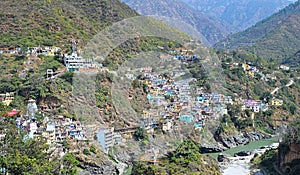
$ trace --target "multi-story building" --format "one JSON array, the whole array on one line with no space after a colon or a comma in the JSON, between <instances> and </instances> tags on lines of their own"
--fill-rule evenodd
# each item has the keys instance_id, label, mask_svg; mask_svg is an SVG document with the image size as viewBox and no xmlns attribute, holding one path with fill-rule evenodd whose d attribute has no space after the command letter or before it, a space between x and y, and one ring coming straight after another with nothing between
<instances>
[{"instance_id":1,"label":"multi-story building","mask_svg":"<svg viewBox=\"0 0 300 175\"><path fill-rule=\"evenodd\" d=\"M102 148L103 152L108 153L109 149L114 145L114 133L112 129L106 128L102 128L97 134L97 138Z\"/></svg>"},{"instance_id":2,"label":"multi-story building","mask_svg":"<svg viewBox=\"0 0 300 175\"><path fill-rule=\"evenodd\" d=\"M81 69L98 69L102 68L102 64L95 62L91 59L86 59L82 57L79 56L75 50L75 45L76 43L74 41L73 50L73 51L71 55L65 55L63 56L64 60L64 63L67 68L68 71L73 71L75 72L80 70Z\"/></svg>"}]
</instances>

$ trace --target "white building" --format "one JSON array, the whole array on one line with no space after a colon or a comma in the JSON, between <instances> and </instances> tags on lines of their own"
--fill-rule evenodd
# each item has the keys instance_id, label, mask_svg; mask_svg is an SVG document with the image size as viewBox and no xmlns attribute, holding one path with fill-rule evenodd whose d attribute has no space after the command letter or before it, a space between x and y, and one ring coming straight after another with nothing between
<instances>
[{"instance_id":1,"label":"white building","mask_svg":"<svg viewBox=\"0 0 300 175\"><path fill-rule=\"evenodd\" d=\"M281 69L287 71L291 68L289 67L284 65L280 65L279 69Z\"/></svg>"},{"instance_id":2,"label":"white building","mask_svg":"<svg viewBox=\"0 0 300 175\"><path fill-rule=\"evenodd\" d=\"M86 59L82 57L79 56L75 50L75 45L76 45L75 41L73 41L72 54L70 55L65 55L63 56L64 60L64 63L67 68L68 71L79 71L79 69L99 69L103 67L102 64L95 62L91 59Z\"/></svg>"}]
</instances>

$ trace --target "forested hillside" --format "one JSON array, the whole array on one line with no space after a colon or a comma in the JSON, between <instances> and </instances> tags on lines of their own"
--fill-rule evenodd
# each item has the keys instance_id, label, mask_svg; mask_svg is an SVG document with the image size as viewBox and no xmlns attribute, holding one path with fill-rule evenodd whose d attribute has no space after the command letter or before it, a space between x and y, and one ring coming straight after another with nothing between
<instances>
[{"instance_id":1,"label":"forested hillside","mask_svg":"<svg viewBox=\"0 0 300 175\"><path fill-rule=\"evenodd\" d=\"M143 15L151 16L155 18L163 21L170 25L187 33L192 33L192 36L200 38L200 39L204 44L209 45L213 44L222 39L230 33L231 29L228 25L217 18L212 18L204 14L199 11L192 8L186 4L181 2L178 0L142 0L144 1L136 0L122 0L127 4L139 13Z\"/></svg>"},{"instance_id":2,"label":"forested hillside","mask_svg":"<svg viewBox=\"0 0 300 175\"><path fill-rule=\"evenodd\" d=\"M107 0L96 1L96 0L89 1L79 0L81 1L71 0L57 0L41 1L37 0L29 1L13 1L5 0L0 2L0 17L1 21L0 28L0 47L32 46L45 45L63 45L70 42L73 38L80 41L83 45L103 28L123 19L135 16L138 14L137 13L124 4L116 0L109 1Z\"/></svg>"},{"instance_id":3,"label":"forested hillside","mask_svg":"<svg viewBox=\"0 0 300 175\"><path fill-rule=\"evenodd\" d=\"M196 0L180 0L193 7L201 12L211 16L217 17L221 19L230 24L235 32L241 31L270 16L286 6L291 3L291 1L285 0L200 0L202 1Z\"/></svg>"},{"instance_id":4,"label":"forested hillside","mask_svg":"<svg viewBox=\"0 0 300 175\"><path fill-rule=\"evenodd\" d=\"M277 59L286 59L293 56L297 52L299 51L300 43L300 24L299 19L300 5L300 1L297 1L268 18L259 22L254 26L242 32L235 34L220 42L215 46L219 48L234 49L244 49L255 53L268 59L272 58Z\"/></svg>"}]
</instances>

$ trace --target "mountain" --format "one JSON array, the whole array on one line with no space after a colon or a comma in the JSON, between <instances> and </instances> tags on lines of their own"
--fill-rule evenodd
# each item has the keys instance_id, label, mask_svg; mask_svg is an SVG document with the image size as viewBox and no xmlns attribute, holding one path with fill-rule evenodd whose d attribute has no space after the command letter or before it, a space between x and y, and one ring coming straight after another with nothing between
<instances>
[{"instance_id":1,"label":"mountain","mask_svg":"<svg viewBox=\"0 0 300 175\"><path fill-rule=\"evenodd\" d=\"M62 45L68 42L73 38L82 40L83 43L87 42L95 34L105 27L117 21L138 15L137 13L124 4L117 0L66 0L52 0L42 1L38 0L28 1L21 1L5 0L0 2L0 17L1 21L0 26L0 47L21 46L26 46L49 45L58 44Z\"/></svg>"},{"instance_id":2,"label":"mountain","mask_svg":"<svg viewBox=\"0 0 300 175\"><path fill-rule=\"evenodd\" d=\"M206 44L213 44L220 40L229 34L231 31L230 27L219 19L215 18L208 17L208 16L177 0L122 0L124 2L139 13L143 15L150 16L163 21L176 28L185 32L201 41Z\"/></svg>"},{"instance_id":3,"label":"mountain","mask_svg":"<svg viewBox=\"0 0 300 175\"><path fill-rule=\"evenodd\" d=\"M282 63L285 64L286 64L292 67L298 67L300 64L300 49L299 51L295 53L295 54L288 58L283 60Z\"/></svg>"},{"instance_id":4,"label":"mountain","mask_svg":"<svg viewBox=\"0 0 300 175\"><path fill-rule=\"evenodd\" d=\"M241 48L250 51L257 53L257 54L266 58L271 58L280 59L292 57L295 53L299 51L300 43L300 1L298 1L279 11L279 12L264 20L259 22L254 26L242 32L230 36L221 42L217 43L215 46L220 48L233 49Z\"/></svg>"},{"instance_id":5,"label":"mountain","mask_svg":"<svg viewBox=\"0 0 300 175\"><path fill-rule=\"evenodd\" d=\"M182 1L203 13L212 16L216 17L223 20L229 24L233 27L234 31L241 31L268 17L286 6L292 2L288 0L180 0Z\"/></svg>"}]
</instances>

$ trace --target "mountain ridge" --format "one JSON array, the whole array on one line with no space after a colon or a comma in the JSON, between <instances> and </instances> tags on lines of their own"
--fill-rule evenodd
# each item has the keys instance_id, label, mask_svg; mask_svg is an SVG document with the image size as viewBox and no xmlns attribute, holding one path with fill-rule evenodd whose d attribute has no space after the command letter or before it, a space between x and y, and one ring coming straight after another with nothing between
<instances>
[{"instance_id":1,"label":"mountain ridge","mask_svg":"<svg viewBox=\"0 0 300 175\"><path fill-rule=\"evenodd\" d=\"M300 24L299 14L300 10L300 1L297 1L268 18L259 22L255 25L242 32L232 35L220 42L215 45L217 48L230 49L244 49L255 53L268 59L272 58L277 59L285 59L290 57L294 55L299 50L300 44L300 32L299 28Z\"/></svg>"},{"instance_id":2,"label":"mountain ridge","mask_svg":"<svg viewBox=\"0 0 300 175\"><path fill-rule=\"evenodd\" d=\"M283 8L290 4L291 2L287 0L203 0L199 1L195 0L180 0L201 12L211 16L214 16L223 20L232 26L236 32L244 30L258 22L268 17Z\"/></svg>"},{"instance_id":3,"label":"mountain ridge","mask_svg":"<svg viewBox=\"0 0 300 175\"><path fill-rule=\"evenodd\" d=\"M205 37L201 41L206 44L214 44L215 43L229 34L231 31L230 27L225 23L218 19L213 18L205 15L182 2L177 0L155 0L149 1L145 0L141 2L137 0L123 0L124 4L125 3L142 15L151 16L155 17L157 19L162 20L172 26L178 29L178 25L188 25L196 30L200 35ZM170 18L176 21L177 18L179 22L184 22L184 24L181 23L177 24L172 23L168 20L163 19L166 17Z\"/></svg>"}]
</instances>

